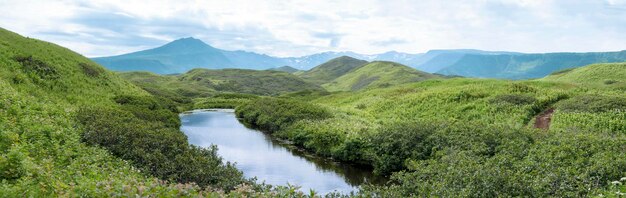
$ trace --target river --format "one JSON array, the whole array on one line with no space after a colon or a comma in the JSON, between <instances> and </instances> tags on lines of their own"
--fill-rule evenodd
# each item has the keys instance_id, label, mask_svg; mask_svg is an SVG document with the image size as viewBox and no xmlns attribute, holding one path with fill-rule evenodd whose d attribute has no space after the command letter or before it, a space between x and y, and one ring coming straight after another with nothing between
<instances>
[{"instance_id":1,"label":"river","mask_svg":"<svg viewBox=\"0 0 626 198\"><path fill-rule=\"evenodd\" d=\"M325 194L335 191L342 193L347 193L357 190L359 185L365 182L378 183L383 179L372 175L370 169L333 161L329 159L313 156L299 150L292 146L279 142L268 135L259 131L247 128L237 120L233 110L196 110L180 114L182 125L181 129L188 137L190 143L197 146L206 147L217 145L219 155L228 161L236 163L236 167L243 172L245 176L249 178L256 177L259 182L264 181L268 184L277 185L284 185L288 184L301 186L302 191L307 192L312 189L319 193Z\"/></svg>"}]
</instances>

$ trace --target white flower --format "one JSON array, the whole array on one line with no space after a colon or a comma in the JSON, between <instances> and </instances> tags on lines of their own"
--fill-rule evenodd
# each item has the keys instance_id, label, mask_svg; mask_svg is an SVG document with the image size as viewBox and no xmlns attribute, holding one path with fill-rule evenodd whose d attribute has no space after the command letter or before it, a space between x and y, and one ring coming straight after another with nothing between
<instances>
[{"instance_id":1,"label":"white flower","mask_svg":"<svg viewBox=\"0 0 626 198\"><path fill-rule=\"evenodd\" d=\"M626 177L624 177L619 180L621 181L626 181Z\"/></svg>"},{"instance_id":2,"label":"white flower","mask_svg":"<svg viewBox=\"0 0 626 198\"><path fill-rule=\"evenodd\" d=\"M610 183L616 185L620 185L623 184L619 181L614 181Z\"/></svg>"}]
</instances>

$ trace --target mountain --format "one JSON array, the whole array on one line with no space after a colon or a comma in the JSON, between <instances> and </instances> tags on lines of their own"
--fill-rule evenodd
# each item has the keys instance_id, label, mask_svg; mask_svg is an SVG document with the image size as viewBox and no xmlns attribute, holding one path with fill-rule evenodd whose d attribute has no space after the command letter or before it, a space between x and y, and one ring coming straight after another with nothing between
<instances>
[{"instance_id":1,"label":"mountain","mask_svg":"<svg viewBox=\"0 0 626 198\"><path fill-rule=\"evenodd\" d=\"M180 95L193 98L202 97L209 97L221 93L241 93L261 95L277 95L290 92L309 90L322 90L321 86L306 82L294 75L282 71L260 70L228 69L211 70L207 69L194 69L186 73L175 75L162 75L146 72L128 72L119 74L124 78L152 93L158 92L158 95Z\"/></svg>"},{"instance_id":2,"label":"mountain","mask_svg":"<svg viewBox=\"0 0 626 198\"><path fill-rule=\"evenodd\" d=\"M293 73L291 74L298 72L302 70L299 70L290 66L281 66L283 67L278 67L269 69L267 70L277 71L281 71L289 73Z\"/></svg>"},{"instance_id":3,"label":"mountain","mask_svg":"<svg viewBox=\"0 0 626 198\"><path fill-rule=\"evenodd\" d=\"M360 66L364 65L368 63L367 61L357 59L347 56L340 56L342 57L335 58L324 63L300 74L298 76L308 81L319 85L330 82L335 79L339 77Z\"/></svg>"},{"instance_id":4,"label":"mountain","mask_svg":"<svg viewBox=\"0 0 626 198\"><path fill-rule=\"evenodd\" d=\"M621 62L626 61L626 51L618 52L604 52L582 53L558 53L536 54L499 54L495 55L477 54L468 54L464 55L453 64L437 71L437 73L449 75L457 75L469 77L491 78L518 79L541 78L553 72L565 69L578 67L590 64L599 63Z\"/></svg>"},{"instance_id":5,"label":"mountain","mask_svg":"<svg viewBox=\"0 0 626 198\"><path fill-rule=\"evenodd\" d=\"M182 73L194 68L206 67L213 68L226 68L238 66L225 55L222 50L214 48L195 38L184 38L179 39L157 48L117 56L109 57L94 58L93 60L113 70L120 71L149 71L162 74L171 73Z\"/></svg>"},{"instance_id":6,"label":"mountain","mask_svg":"<svg viewBox=\"0 0 626 198\"><path fill-rule=\"evenodd\" d=\"M231 51L215 48L197 39L191 37L176 40L156 48L117 56L93 58L93 60L114 71L148 71L161 74L183 73L195 68L219 69L230 68L264 70L288 65L299 70L308 70L316 66L338 57L347 56L367 61L389 61L407 65L425 72L471 77L517 79L539 78L558 70L597 63L626 61L626 56L623 52L569 53L526 54L514 52L498 51L486 51L471 49L430 50L423 54L414 54L391 51L379 54L366 55L348 51L340 52L326 52L298 57L277 57L239 50Z\"/></svg>"},{"instance_id":7,"label":"mountain","mask_svg":"<svg viewBox=\"0 0 626 198\"><path fill-rule=\"evenodd\" d=\"M330 82L323 85L323 87L330 91L354 91L372 87L375 88L386 87L394 85L420 81L435 78L439 76L419 71L413 68L397 63L385 61L375 61L354 69Z\"/></svg>"},{"instance_id":8,"label":"mountain","mask_svg":"<svg viewBox=\"0 0 626 198\"><path fill-rule=\"evenodd\" d=\"M239 50L235 51L222 50L213 47L197 39L191 37L176 40L156 48L122 55L106 57L97 57L92 59L97 62L112 70L119 71L148 71L160 74L183 73L195 68L219 69L226 68L254 69L258 70L269 69L286 65L302 70L308 70L329 60L343 56L349 56L368 61L381 60L399 62L405 64L409 64L418 60L421 54L411 54L392 51L380 54L371 55L367 55L350 52L326 52L298 57L287 57L283 58Z\"/></svg>"},{"instance_id":9,"label":"mountain","mask_svg":"<svg viewBox=\"0 0 626 198\"><path fill-rule=\"evenodd\" d=\"M416 59L412 62L406 64L418 69L424 71L432 73L436 72L453 64L457 62L464 56L470 54L494 55L505 54L521 54L515 52L493 51L486 51L470 49L454 49L452 50L429 50L428 52Z\"/></svg>"}]
</instances>

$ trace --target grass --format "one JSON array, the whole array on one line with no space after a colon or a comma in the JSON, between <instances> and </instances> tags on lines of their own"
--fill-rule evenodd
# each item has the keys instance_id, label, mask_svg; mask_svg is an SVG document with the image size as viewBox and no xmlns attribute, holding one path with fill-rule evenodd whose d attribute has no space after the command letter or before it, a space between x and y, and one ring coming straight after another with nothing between
<instances>
[{"instance_id":1,"label":"grass","mask_svg":"<svg viewBox=\"0 0 626 198\"><path fill-rule=\"evenodd\" d=\"M265 125L277 124L281 127L267 129L275 136L289 140L311 152L345 161L372 165L378 174L391 174L395 184L385 187L370 187L361 193L375 196L586 196L608 187L607 183L626 176L626 161L614 159L625 159L626 130L626 108L622 103L626 100L621 89L605 82L596 76L606 76L611 79L625 79L623 63L592 65L590 69L583 68L559 74L583 76L554 80L552 76L537 80L519 81L457 78L453 79L434 79L382 88L373 88L355 92L338 92L325 95L313 94L292 95L291 100L307 99L309 108L330 109L330 116L319 119L287 119L291 122L274 122L266 118ZM269 117L290 118L289 114L259 109L289 105L283 102L264 101L264 105L258 105L253 101L238 108L237 113L247 122ZM556 108L552 121L552 125L548 131L533 129L534 117L548 108ZM290 109L296 110L308 104L299 104ZM582 74L592 70L592 75Z\"/></svg>"}]
</instances>

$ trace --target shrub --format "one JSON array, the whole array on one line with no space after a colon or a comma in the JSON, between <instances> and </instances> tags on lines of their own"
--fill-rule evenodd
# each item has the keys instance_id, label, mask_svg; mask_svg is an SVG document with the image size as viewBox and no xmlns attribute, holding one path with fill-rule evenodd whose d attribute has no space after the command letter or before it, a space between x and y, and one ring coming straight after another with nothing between
<instances>
[{"instance_id":1,"label":"shrub","mask_svg":"<svg viewBox=\"0 0 626 198\"><path fill-rule=\"evenodd\" d=\"M14 60L20 63L23 67L26 72L31 72L43 79L55 79L59 78L58 70L54 67L41 60L37 59L32 56L17 56L13 58L15 59Z\"/></svg>"},{"instance_id":2,"label":"shrub","mask_svg":"<svg viewBox=\"0 0 626 198\"><path fill-rule=\"evenodd\" d=\"M115 100L123 104L123 110L110 108L91 107L81 108L76 117L83 126L84 132L81 136L83 141L91 145L96 145L106 148L113 154L123 159L131 161L133 165L148 173L161 179L179 182L194 182L201 186L208 186L228 190L233 189L236 185L246 182L241 173L233 165L223 162L222 158L217 155L215 147L205 149L192 146L187 143L187 138L178 128L179 124L174 122L178 118L176 113L165 109L158 109L162 105L150 103L146 100L130 97L119 97ZM151 111L154 106L158 107Z\"/></svg>"},{"instance_id":3,"label":"shrub","mask_svg":"<svg viewBox=\"0 0 626 198\"><path fill-rule=\"evenodd\" d=\"M422 160L427 158L430 154L431 146L427 139L436 129L436 127L432 125L413 122L406 122L402 123L393 123L383 126L371 139L371 148L370 152L372 156L370 157L373 161L374 171L378 174L386 174L405 169L405 161L408 159Z\"/></svg>"},{"instance_id":4,"label":"shrub","mask_svg":"<svg viewBox=\"0 0 626 198\"><path fill-rule=\"evenodd\" d=\"M580 95L564 101L556 106L560 111L567 112L585 112L596 113L614 111L614 110L621 111L626 111L626 98L622 97L612 96L588 95Z\"/></svg>"},{"instance_id":5,"label":"shrub","mask_svg":"<svg viewBox=\"0 0 626 198\"><path fill-rule=\"evenodd\" d=\"M103 69L98 67L98 66L91 64L83 63L79 63L79 66L87 76L94 77L99 77L104 71Z\"/></svg>"},{"instance_id":6,"label":"shrub","mask_svg":"<svg viewBox=\"0 0 626 198\"><path fill-rule=\"evenodd\" d=\"M524 84L518 83L512 83L509 88L508 90L511 92L518 93L536 93L537 89L533 87Z\"/></svg>"},{"instance_id":7,"label":"shrub","mask_svg":"<svg viewBox=\"0 0 626 198\"><path fill-rule=\"evenodd\" d=\"M498 95L494 97L494 98L489 101L492 103L507 103L515 105L526 105L534 103L538 100L532 96L517 94L505 94L503 95Z\"/></svg>"},{"instance_id":8,"label":"shrub","mask_svg":"<svg viewBox=\"0 0 626 198\"><path fill-rule=\"evenodd\" d=\"M316 105L287 99L271 98L261 98L259 99L253 100L236 108L236 113L237 117L241 118L244 123L251 125L256 126L262 130L272 133L284 128L285 128L298 121L306 119L311 120L317 120L329 118L333 115L326 109Z\"/></svg>"}]
</instances>

